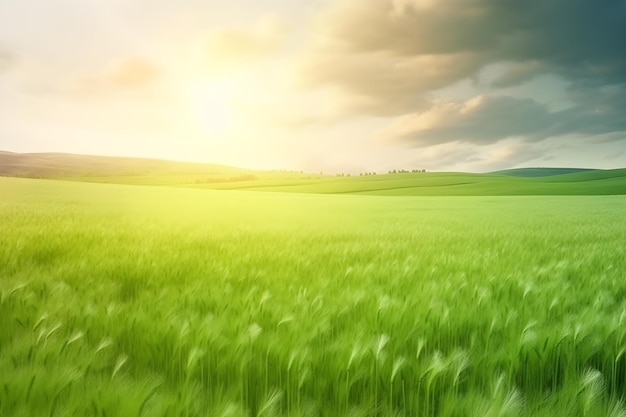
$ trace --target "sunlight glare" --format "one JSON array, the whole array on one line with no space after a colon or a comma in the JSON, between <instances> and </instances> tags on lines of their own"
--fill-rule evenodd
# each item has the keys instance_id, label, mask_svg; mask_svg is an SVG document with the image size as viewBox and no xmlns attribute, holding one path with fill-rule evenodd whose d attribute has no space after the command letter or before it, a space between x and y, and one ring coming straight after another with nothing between
<instances>
[{"instance_id":1,"label":"sunlight glare","mask_svg":"<svg viewBox=\"0 0 626 417\"><path fill-rule=\"evenodd\" d=\"M211 82L212 83L202 82L194 83L190 88L190 96L197 119L202 129L211 134L214 139L219 139L232 132L236 128L239 121L236 107L237 98L239 94L239 89L236 83L227 81Z\"/></svg>"}]
</instances>

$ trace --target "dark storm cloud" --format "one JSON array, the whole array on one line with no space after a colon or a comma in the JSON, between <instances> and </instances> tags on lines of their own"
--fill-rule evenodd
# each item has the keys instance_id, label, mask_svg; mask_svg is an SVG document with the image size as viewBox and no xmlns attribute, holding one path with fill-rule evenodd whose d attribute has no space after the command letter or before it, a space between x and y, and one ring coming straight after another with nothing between
<instances>
[{"instance_id":1,"label":"dark storm cloud","mask_svg":"<svg viewBox=\"0 0 626 417\"><path fill-rule=\"evenodd\" d=\"M319 24L321 34L318 47L306 62L310 84L332 86L376 104L369 111L382 116L402 116L389 131L403 131L399 138L421 144L460 140L475 143L492 143L507 137L517 136L536 141L556 135L575 134L597 135L626 130L626 118L621 116L626 102L626 0L446 0L376 0L366 1L349 0L321 18ZM569 109L551 112L544 104L512 97L483 97L472 111L461 112L466 103L449 103L445 109L437 101L428 109L435 91L465 79L476 78L483 69L494 64L503 64L502 69L490 83L491 90L521 85L538 76L549 74L563 80L568 87ZM448 115L438 124L426 118Z\"/></svg>"},{"instance_id":2,"label":"dark storm cloud","mask_svg":"<svg viewBox=\"0 0 626 417\"><path fill-rule=\"evenodd\" d=\"M527 62L517 63L500 74L491 82L491 86L497 88L504 88L516 86L530 80L541 73L542 68L538 61L529 61Z\"/></svg>"},{"instance_id":3,"label":"dark storm cloud","mask_svg":"<svg viewBox=\"0 0 626 417\"><path fill-rule=\"evenodd\" d=\"M478 60L477 67L496 62L510 61L522 63L535 62L568 77L590 79L621 83L626 81L626 23L626 0L450 0L437 2L420 0L373 0L368 2L350 1L330 15L322 26L327 37L350 55L368 52L385 52L403 56L471 54Z\"/></svg>"},{"instance_id":4,"label":"dark storm cloud","mask_svg":"<svg viewBox=\"0 0 626 417\"><path fill-rule=\"evenodd\" d=\"M462 142L485 145L494 143L508 137L542 138L548 136L556 127L553 116L546 107L530 99L518 99L511 97L497 97L481 96L463 103L445 102L436 103L429 111L406 115L399 118L390 126L386 134L390 138L418 146L430 146L447 142Z\"/></svg>"},{"instance_id":5,"label":"dark storm cloud","mask_svg":"<svg viewBox=\"0 0 626 417\"><path fill-rule=\"evenodd\" d=\"M508 30L498 34L502 41L498 48L494 50L494 57L520 61L535 60L542 62L551 70L573 81L582 80L601 84L626 82L626 57L624 43L626 36L626 0L554 0L548 1L532 0L523 2L508 1L488 3L493 6L494 19L502 19L510 25Z\"/></svg>"},{"instance_id":6,"label":"dark storm cloud","mask_svg":"<svg viewBox=\"0 0 626 417\"><path fill-rule=\"evenodd\" d=\"M509 96L482 96L463 103L445 102L436 103L432 108L425 112L418 112L400 117L384 132L388 138L417 146L428 146L448 142L463 142L477 144L491 144L510 137L523 138L526 142L538 141L552 137L573 134L589 136L603 135L609 132L626 132L626 121L622 110L626 104L626 93L623 88L615 88L608 92L595 93L593 97L581 97L582 102L574 107L559 111L550 111L548 107L530 99L522 99ZM624 140L626 135L610 135L615 140Z\"/></svg>"},{"instance_id":7,"label":"dark storm cloud","mask_svg":"<svg viewBox=\"0 0 626 417\"><path fill-rule=\"evenodd\" d=\"M574 133L592 134L597 135L618 132L626 132L626 119L624 111L626 107L626 83L600 85L580 83L573 85L570 89L570 99L577 104L571 108L558 113L566 126L561 127L563 131L570 130Z\"/></svg>"}]
</instances>

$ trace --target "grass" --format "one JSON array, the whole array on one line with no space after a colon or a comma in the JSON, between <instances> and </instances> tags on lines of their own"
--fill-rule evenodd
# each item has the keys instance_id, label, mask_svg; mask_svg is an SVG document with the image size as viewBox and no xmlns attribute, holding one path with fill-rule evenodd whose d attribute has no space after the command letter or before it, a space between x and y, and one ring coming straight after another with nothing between
<instances>
[{"instance_id":1,"label":"grass","mask_svg":"<svg viewBox=\"0 0 626 417\"><path fill-rule=\"evenodd\" d=\"M397 197L241 192L0 178L0 416L624 416L626 353L626 258L622 247L626 237L623 196Z\"/></svg>"}]
</instances>

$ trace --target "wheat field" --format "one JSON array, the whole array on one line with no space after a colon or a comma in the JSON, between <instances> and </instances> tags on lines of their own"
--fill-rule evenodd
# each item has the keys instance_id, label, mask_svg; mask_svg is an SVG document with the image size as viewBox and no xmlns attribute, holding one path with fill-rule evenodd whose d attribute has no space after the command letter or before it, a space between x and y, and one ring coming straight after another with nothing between
<instances>
[{"instance_id":1,"label":"wheat field","mask_svg":"<svg viewBox=\"0 0 626 417\"><path fill-rule=\"evenodd\" d=\"M226 416L625 416L626 346L626 196L580 197L391 197L264 193L78 183L0 178L0 417L69 416Z\"/></svg>"}]
</instances>

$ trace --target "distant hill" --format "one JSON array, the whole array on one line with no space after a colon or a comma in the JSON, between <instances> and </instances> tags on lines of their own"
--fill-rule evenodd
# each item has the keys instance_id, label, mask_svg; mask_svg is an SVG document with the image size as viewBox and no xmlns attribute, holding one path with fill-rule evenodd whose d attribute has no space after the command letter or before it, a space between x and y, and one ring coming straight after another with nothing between
<instances>
[{"instance_id":1,"label":"distant hill","mask_svg":"<svg viewBox=\"0 0 626 417\"><path fill-rule=\"evenodd\" d=\"M545 178L545 182L583 182L603 180L626 180L626 167L621 169L599 170L590 170L571 173L572 174L557 175Z\"/></svg>"},{"instance_id":2,"label":"distant hill","mask_svg":"<svg viewBox=\"0 0 626 417\"><path fill-rule=\"evenodd\" d=\"M572 168L519 168L517 169L513 169L503 170L492 172L489 174L502 175L512 176L519 177L546 177L548 176L563 175L583 172L598 171L594 169Z\"/></svg>"},{"instance_id":3,"label":"distant hill","mask_svg":"<svg viewBox=\"0 0 626 417\"><path fill-rule=\"evenodd\" d=\"M92 156L52 153L20 154L0 151L0 176L59 179L85 182L180 187L220 190L242 190L255 191L324 194L365 194L387 196L478 196L521 195L626 195L626 169L600 170L569 168L528 168L507 170L484 174L455 172L420 172L349 176L335 176L287 171L253 171L213 164L190 163L151 159Z\"/></svg>"},{"instance_id":4,"label":"distant hill","mask_svg":"<svg viewBox=\"0 0 626 417\"><path fill-rule=\"evenodd\" d=\"M79 177L100 176L135 176L158 175L222 175L239 174L247 172L246 170L222 165L182 162L153 159L81 155L61 153L16 153L0 151L0 175L39 178Z\"/></svg>"}]
</instances>

